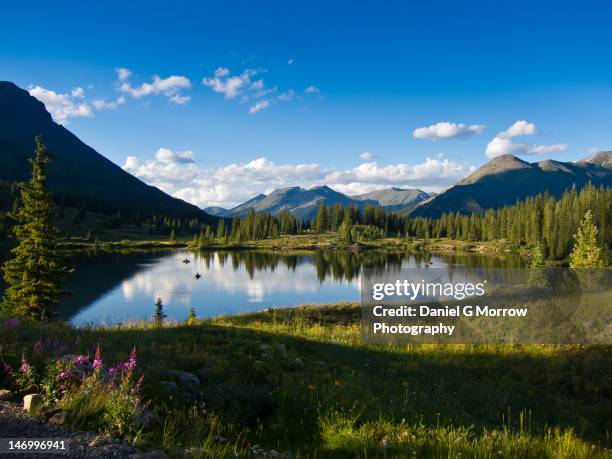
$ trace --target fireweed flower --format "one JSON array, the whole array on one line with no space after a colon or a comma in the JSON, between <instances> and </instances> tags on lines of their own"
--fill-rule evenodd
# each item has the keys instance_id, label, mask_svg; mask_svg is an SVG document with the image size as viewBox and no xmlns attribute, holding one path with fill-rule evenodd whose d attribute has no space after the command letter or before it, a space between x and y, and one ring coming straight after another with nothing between
<instances>
[{"instance_id":1,"label":"fireweed flower","mask_svg":"<svg viewBox=\"0 0 612 459\"><path fill-rule=\"evenodd\" d=\"M124 364L124 369L127 371L131 371L135 369L136 367L137 362L136 357L136 347L134 347L130 355L130 357L128 361Z\"/></svg>"},{"instance_id":2,"label":"fireweed flower","mask_svg":"<svg viewBox=\"0 0 612 459\"><path fill-rule=\"evenodd\" d=\"M58 374L56 379L59 381L61 381L65 380L69 378L70 374L68 371L63 371Z\"/></svg>"},{"instance_id":3,"label":"fireweed flower","mask_svg":"<svg viewBox=\"0 0 612 459\"><path fill-rule=\"evenodd\" d=\"M88 356L84 355L78 355L74 357L73 362L73 363L77 364L81 364L87 362L88 362L89 359Z\"/></svg>"},{"instance_id":4,"label":"fireweed flower","mask_svg":"<svg viewBox=\"0 0 612 459\"><path fill-rule=\"evenodd\" d=\"M98 344L96 351L93 363L93 368L95 369L101 367L103 363L102 361L101 350L99 345Z\"/></svg>"},{"instance_id":5,"label":"fireweed flower","mask_svg":"<svg viewBox=\"0 0 612 459\"><path fill-rule=\"evenodd\" d=\"M34 345L34 351L38 354L40 355L42 352L44 347L41 339L40 339L36 341Z\"/></svg>"},{"instance_id":6,"label":"fireweed flower","mask_svg":"<svg viewBox=\"0 0 612 459\"><path fill-rule=\"evenodd\" d=\"M22 353L21 365L19 369L19 371L23 373L27 373L31 368L31 367L27 362L25 359L24 355Z\"/></svg>"}]
</instances>

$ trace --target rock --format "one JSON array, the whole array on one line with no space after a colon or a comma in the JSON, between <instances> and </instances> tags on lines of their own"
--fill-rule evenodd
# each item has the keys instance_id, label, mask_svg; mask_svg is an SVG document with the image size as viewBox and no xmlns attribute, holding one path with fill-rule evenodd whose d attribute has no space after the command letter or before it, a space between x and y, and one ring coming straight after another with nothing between
<instances>
[{"instance_id":1,"label":"rock","mask_svg":"<svg viewBox=\"0 0 612 459\"><path fill-rule=\"evenodd\" d=\"M45 406L44 406L39 410L38 415L41 417L46 420L48 420L54 415L57 413L61 412L62 410L58 408L53 408Z\"/></svg>"},{"instance_id":2,"label":"rock","mask_svg":"<svg viewBox=\"0 0 612 459\"><path fill-rule=\"evenodd\" d=\"M24 396L23 401L23 410L30 414L34 412L39 409L42 404L42 399L39 394L33 393L35 394L29 394Z\"/></svg>"},{"instance_id":3,"label":"rock","mask_svg":"<svg viewBox=\"0 0 612 459\"><path fill-rule=\"evenodd\" d=\"M48 421L49 423L57 425L64 425L66 421L68 414L68 412L64 410L61 410L50 417Z\"/></svg>"},{"instance_id":4,"label":"rock","mask_svg":"<svg viewBox=\"0 0 612 459\"><path fill-rule=\"evenodd\" d=\"M193 374L186 371L178 370L168 370L167 373L175 378L179 385L183 386L194 387L200 385L200 381L197 376Z\"/></svg>"},{"instance_id":5,"label":"rock","mask_svg":"<svg viewBox=\"0 0 612 459\"><path fill-rule=\"evenodd\" d=\"M112 445L120 443L120 440L115 438L108 435L102 435L97 437L92 441L89 444L90 447L98 447L106 445Z\"/></svg>"},{"instance_id":6,"label":"rock","mask_svg":"<svg viewBox=\"0 0 612 459\"><path fill-rule=\"evenodd\" d=\"M178 390L178 385L173 381L160 381L160 386L164 389L169 392L173 392Z\"/></svg>"},{"instance_id":7,"label":"rock","mask_svg":"<svg viewBox=\"0 0 612 459\"><path fill-rule=\"evenodd\" d=\"M134 422L134 427L138 430L149 430L161 422L160 418L155 415L150 411L145 409L138 415Z\"/></svg>"},{"instance_id":8,"label":"rock","mask_svg":"<svg viewBox=\"0 0 612 459\"><path fill-rule=\"evenodd\" d=\"M169 459L169 455L168 457L163 451L158 450L154 450L152 451L144 452L140 452L133 454L132 454L128 457L131 459Z\"/></svg>"},{"instance_id":9,"label":"rock","mask_svg":"<svg viewBox=\"0 0 612 459\"><path fill-rule=\"evenodd\" d=\"M4 389L0 389L0 401L9 401L13 400L15 396L12 391Z\"/></svg>"}]
</instances>

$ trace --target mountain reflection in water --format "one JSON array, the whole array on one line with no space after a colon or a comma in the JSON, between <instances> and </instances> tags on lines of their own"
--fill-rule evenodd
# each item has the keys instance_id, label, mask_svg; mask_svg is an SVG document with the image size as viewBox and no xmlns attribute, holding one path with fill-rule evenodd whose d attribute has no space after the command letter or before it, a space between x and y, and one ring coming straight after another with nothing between
<instances>
[{"instance_id":1,"label":"mountain reflection in water","mask_svg":"<svg viewBox=\"0 0 612 459\"><path fill-rule=\"evenodd\" d=\"M212 251L196 255L184 250L149 250L145 251L102 253L81 253L74 256L72 261L76 269L69 282L68 289L72 294L62 302L60 313L62 317L76 324L125 322L130 320L151 319L156 298L162 298L169 320L185 321L191 305L199 317L208 317L277 307L359 300L359 282L364 268L371 268L376 272L394 271L404 267L445 267L450 273L457 265L481 268L520 267L520 260L515 257L499 257L475 255L435 255L427 253L391 253L375 251L358 252L340 251L320 251L304 254L250 251ZM183 259L189 259L191 263L183 263ZM202 278L195 278L197 272Z\"/></svg>"}]
</instances>

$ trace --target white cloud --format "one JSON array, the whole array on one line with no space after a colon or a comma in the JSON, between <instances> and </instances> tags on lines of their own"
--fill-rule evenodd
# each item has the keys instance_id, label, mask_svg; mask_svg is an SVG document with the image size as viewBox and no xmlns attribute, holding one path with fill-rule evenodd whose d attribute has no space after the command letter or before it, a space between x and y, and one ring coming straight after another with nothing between
<instances>
[{"instance_id":1,"label":"white cloud","mask_svg":"<svg viewBox=\"0 0 612 459\"><path fill-rule=\"evenodd\" d=\"M43 103L56 122L60 124L67 124L70 118L81 117L92 117L95 110L113 110L126 101L123 95L114 101L110 102L103 99L96 99L92 101L85 100L85 90L81 87L76 87L68 93L58 93L52 90L44 88L40 86L29 86L29 93L34 97Z\"/></svg>"},{"instance_id":2,"label":"white cloud","mask_svg":"<svg viewBox=\"0 0 612 459\"><path fill-rule=\"evenodd\" d=\"M373 161L376 157L377 156L370 152L364 152L360 154L359 158L364 161Z\"/></svg>"},{"instance_id":3,"label":"white cloud","mask_svg":"<svg viewBox=\"0 0 612 459\"><path fill-rule=\"evenodd\" d=\"M131 71L129 69L120 67L121 68L116 68L115 71L117 74L117 76L120 81L124 81L128 79L131 75Z\"/></svg>"},{"instance_id":4,"label":"white cloud","mask_svg":"<svg viewBox=\"0 0 612 459\"><path fill-rule=\"evenodd\" d=\"M317 87L311 85L304 89L305 93L314 94L318 94L320 93L320 89Z\"/></svg>"},{"instance_id":5,"label":"white cloud","mask_svg":"<svg viewBox=\"0 0 612 459\"><path fill-rule=\"evenodd\" d=\"M268 71L265 69L247 69L238 75L232 75L229 69L224 67L220 67L215 70L213 77L207 77L202 80L203 85L209 87L216 93L223 94L226 99L233 99L240 95L240 103L245 104L251 102L248 111L249 114L254 114L269 107L276 102L287 102L293 100L296 95L292 88L275 96L278 90L277 86L271 87L267 87L264 79L260 78L255 80L254 77L259 74Z\"/></svg>"},{"instance_id":6,"label":"white cloud","mask_svg":"<svg viewBox=\"0 0 612 459\"><path fill-rule=\"evenodd\" d=\"M535 124L520 119L507 129L499 133L487 144L485 152L487 156L492 158L498 156L506 154L519 155L542 154L550 154L565 151L567 148L567 144L539 145L526 142L512 142L513 137L532 135L537 134L537 128Z\"/></svg>"},{"instance_id":7,"label":"white cloud","mask_svg":"<svg viewBox=\"0 0 612 459\"><path fill-rule=\"evenodd\" d=\"M166 96L173 103L183 105L189 101L191 97L183 95L181 91L191 88L191 82L186 76L173 75L167 78L161 78L157 75L153 75L151 83L143 83L138 86L132 86L127 79L130 75L126 68L121 71L117 71L119 79L121 83L118 87L119 91L138 99L150 95L157 95L161 94Z\"/></svg>"},{"instance_id":8,"label":"white cloud","mask_svg":"<svg viewBox=\"0 0 612 459\"><path fill-rule=\"evenodd\" d=\"M148 183L158 187L175 196L203 207L214 205L232 207L262 192L267 193L274 189L298 185L307 188L317 185L326 184L342 192L354 194L392 186L415 186L429 190L439 191L470 173L474 169L442 157L428 158L422 163L414 165L402 164L380 165L375 162L366 162L350 169L327 168L315 163L303 164L277 164L263 157L244 163L236 163L214 168L205 168L195 163L191 152L174 153L166 148L161 148L152 159L144 159L133 156L127 158L123 168Z\"/></svg>"},{"instance_id":9,"label":"white cloud","mask_svg":"<svg viewBox=\"0 0 612 459\"><path fill-rule=\"evenodd\" d=\"M38 86L29 87L29 93L44 104L46 108L51 114L54 120L60 124L66 124L69 118L78 117L89 117L93 116L93 111L91 105L81 100L83 92L82 88L76 88L70 93L63 94Z\"/></svg>"},{"instance_id":10,"label":"white cloud","mask_svg":"<svg viewBox=\"0 0 612 459\"><path fill-rule=\"evenodd\" d=\"M524 120L520 120L515 122L512 126L498 134L498 137L505 138L511 138L519 136L532 135L536 134L537 130L535 124L528 122Z\"/></svg>"},{"instance_id":11,"label":"white cloud","mask_svg":"<svg viewBox=\"0 0 612 459\"><path fill-rule=\"evenodd\" d=\"M110 102L103 99L95 99L92 103L93 107L97 110L113 110L117 109L121 105L122 105L127 101L124 95L118 97L115 101Z\"/></svg>"},{"instance_id":12,"label":"white cloud","mask_svg":"<svg viewBox=\"0 0 612 459\"><path fill-rule=\"evenodd\" d=\"M294 99L295 95L296 95L294 90L290 89L289 90L280 94L277 98L278 100L283 101L290 101Z\"/></svg>"},{"instance_id":13,"label":"white cloud","mask_svg":"<svg viewBox=\"0 0 612 459\"><path fill-rule=\"evenodd\" d=\"M484 132L486 126L480 124L466 125L462 123L444 122L439 122L435 124L425 127L418 128L413 131L413 135L415 138L437 140L459 138L466 138Z\"/></svg>"},{"instance_id":14,"label":"white cloud","mask_svg":"<svg viewBox=\"0 0 612 459\"><path fill-rule=\"evenodd\" d=\"M248 88L251 82L251 78L257 74L257 71L250 69L245 70L239 75L231 76L228 68L220 67L216 69L213 78L205 78L202 80L202 84L211 88L215 92L223 94L228 99L233 98L240 94ZM263 88L263 80L258 80L257 85L262 85L259 89Z\"/></svg>"},{"instance_id":15,"label":"white cloud","mask_svg":"<svg viewBox=\"0 0 612 459\"><path fill-rule=\"evenodd\" d=\"M268 100L261 100L249 108L249 114L254 114L266 108L271 104Z\"/></svg>"},{"instance_id":16,"label":"white cloud","mask_svg":"<svg viewBox=\"0 0 612 459\"><path fill-rule=\"evenodd\" d=\"M82 87L75 87L71 92L71 96L75 98L83 98L84 96L84 91Z\"/></svg>"}]
</instances>

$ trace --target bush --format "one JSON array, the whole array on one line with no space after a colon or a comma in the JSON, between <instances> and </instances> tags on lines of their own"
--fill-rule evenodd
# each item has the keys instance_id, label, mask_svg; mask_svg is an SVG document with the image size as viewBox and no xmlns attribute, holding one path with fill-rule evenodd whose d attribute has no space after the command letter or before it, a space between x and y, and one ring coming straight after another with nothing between
<instances>
[{"instance_id":1,"label":"bush","mask_svg":"<svg viewBox=\"0 0 612 459\"><path fill-rule=\"evenodd\" d=\"M383 230L371 225L356 225L352 227L351 232L352 239L358 241L371 241L381 239L384 237L384 232Z\"/></svg>"}]
</instances>

